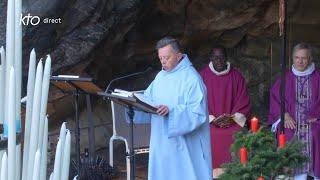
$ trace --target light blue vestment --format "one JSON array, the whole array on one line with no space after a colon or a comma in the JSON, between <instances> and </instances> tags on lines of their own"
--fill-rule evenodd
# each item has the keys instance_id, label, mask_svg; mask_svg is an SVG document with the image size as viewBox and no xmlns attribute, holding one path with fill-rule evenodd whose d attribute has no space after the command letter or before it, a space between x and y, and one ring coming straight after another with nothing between
<instances>
[{"instance_id":1,"label":"light blue vestment","mask_svg":"<svg viewBox=\"0 0 320 180\"><path fill-rule=\"evenodd\" d=\"M145 95L149 97L152 101L159 105L166 105L169 109L169 114L167 117L135 111L134 123L142 123L151 122L151 133L149 158L148 179L151 180L207 180L212 179L212 170L209 127L208 120L206 89L200 76L194 68L186 55L183 58L180 62L174 69L168 72L163 70L159 72L154 80L145 91Z\"/></svg>"}]
</instances>

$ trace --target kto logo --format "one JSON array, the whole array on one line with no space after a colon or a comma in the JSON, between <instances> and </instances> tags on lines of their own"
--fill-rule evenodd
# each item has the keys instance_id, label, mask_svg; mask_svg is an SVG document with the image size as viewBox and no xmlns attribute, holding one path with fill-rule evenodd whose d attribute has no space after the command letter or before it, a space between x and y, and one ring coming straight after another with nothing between
<instances>
[{"instance_id":1,"label":"kto logo","mask_svg":"<svg viewBox=\"0 0 320 180\"><path fill-rule=\"evenodd\" d=\"M22 15L24 14L21 14L20 21L21 24L22 22L22 25L28 25L30 24L34 26L38 25L40 22L41 21L39 16L31 16L29 12L28 15L24 16Z\"/></svg>"}]
</instances>

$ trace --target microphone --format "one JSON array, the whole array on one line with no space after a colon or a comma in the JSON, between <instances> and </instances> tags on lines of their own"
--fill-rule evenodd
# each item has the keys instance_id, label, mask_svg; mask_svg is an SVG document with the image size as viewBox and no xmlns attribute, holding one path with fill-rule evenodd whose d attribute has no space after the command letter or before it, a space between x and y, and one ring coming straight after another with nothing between
<instances>
[{"instance_id":1,"label":"microphone","mask_svg":"<svg viewBox=\"0 0 320 180\"><path fill-rule=\"evenodd\" d=\"M152 69L152 67L148 67L147 69L141 72L138 72L123 76L116 78L111 80L107 87L105 91L105 93L108 93L110 87L113 82L123 79L130 77L139 75L144 74L151 71Z\"/></svg>"}]
</instances>

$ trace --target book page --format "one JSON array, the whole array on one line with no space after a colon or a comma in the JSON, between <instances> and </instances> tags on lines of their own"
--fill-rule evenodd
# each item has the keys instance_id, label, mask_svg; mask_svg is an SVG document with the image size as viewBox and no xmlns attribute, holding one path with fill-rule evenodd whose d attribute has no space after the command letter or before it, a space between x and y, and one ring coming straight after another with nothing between
<instances>
[{"instance_id":1,"label":"book page","mask_svg":"<svg viewBox=\"0 0 320 180\"><path fill-rule=\"evenodd\" d=\"M121 93L113 92L110 94L123 97L132 97L127 94Z\"/></svg>"},{"instance_id":2,"label":"book page","mask_svg":"<svg viewBox=\"0 0 320 180\"><path fill-rule=\"evenodd\" d=\"M139 93L134 93L134 97L135 97L141 101L154 107L156 107L156 104L149 98L143 94Z\"/></svg>"},{"instance_id":3,"label":"book page","mask_svg":"<svg viewBox=\"0 0 320 180\"><path fill-rule=\"evenodd\" d=\"M79 78L79 76L75 75L59 75L56 77L67 78Z\"/></svg>"},{"instance_id":4,"label":"book page","mask_svg":"<svg viewBox=\"0 0 320 180\"><path fill-rule=\"evenodd\" d=\"M121 95L125 97L133 97L133 93L132 92L120 89L114 89L114 92L111 94L116 93L116 95Z\"/></svg>"}]
</instances>

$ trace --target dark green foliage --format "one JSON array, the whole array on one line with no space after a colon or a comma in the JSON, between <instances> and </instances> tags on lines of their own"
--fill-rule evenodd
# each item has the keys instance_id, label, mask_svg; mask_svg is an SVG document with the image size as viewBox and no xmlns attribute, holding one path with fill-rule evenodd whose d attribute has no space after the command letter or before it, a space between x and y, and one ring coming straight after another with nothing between
<instances>
[{"instance_id":1,"label":"dark green foliage","mask_svg":"<svg viewBox=\"0 0 320 180\"><path fill-rule=\"evenodd\" d=\"M232 162L223 165L223 168L225 168L225 173L220 176L219 179L228 180L255 180L261 175L266 179L272 179L278 175L292 175L294 169L300 166L305 162L308 161L308 158L300 153L302 148L302 144L298 140L294 139L287 143L285 148L281 149L278 148L275 136L269 129L261 128L258 132L254 134L244 129L239 132L235 134L235 142L231 145L232 158ZM239 155L239 149L242 147L246 147L248 151L248 163L245 165L240 164Z\"/></svg>"}]
</instances>

